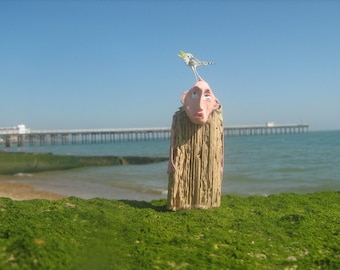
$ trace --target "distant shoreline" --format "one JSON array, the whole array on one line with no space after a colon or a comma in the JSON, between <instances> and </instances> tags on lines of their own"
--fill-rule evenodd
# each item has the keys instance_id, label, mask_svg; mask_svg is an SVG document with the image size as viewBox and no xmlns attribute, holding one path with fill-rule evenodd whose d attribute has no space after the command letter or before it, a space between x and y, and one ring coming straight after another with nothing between
<instances>
[{"instance_id":1,"label":"distant shoreline","mask_svg":"<svg viewBox=\"0 0 340 270\"><path fill-rule=\"evenodd\" d=\"M131 164L145 164L156 163L168 160L168 158L162 157L152 157L130 156L84 156L62 155L56 155L49 153L26 153L0 152L0 175L13 175L19 173L33 173L47 171L66 170L83 167L100 166L128 165Z\"/></svg>"}]
</instances>

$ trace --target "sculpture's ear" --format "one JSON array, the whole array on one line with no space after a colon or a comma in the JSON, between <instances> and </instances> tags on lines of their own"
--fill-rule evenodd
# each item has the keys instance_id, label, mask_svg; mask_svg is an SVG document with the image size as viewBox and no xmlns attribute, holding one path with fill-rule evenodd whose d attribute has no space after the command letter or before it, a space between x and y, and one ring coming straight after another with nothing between
<instances>
[{"instance_id":1,"label":"sculpture's ear","mask_svg":"<svg viewBox=\"0 0 340 270\"><path fill-rule=\"evenodd\" d=\"M185 91L185 93L184 91L181 97L181 102L184 106L184 101L186 96L189 91Z\"/></svg>"},{"instance_id":2,"label":"sculpture's ear","mask_svg":"<svg viewBox=\"0 0 340 270\"><path fill-rule=\"evenodd\" d=\"M213 108L215 109L213 110L218 109L222 106L221 105L218 99L215 97L215 103Z\"/></svg>"}]
</instances>

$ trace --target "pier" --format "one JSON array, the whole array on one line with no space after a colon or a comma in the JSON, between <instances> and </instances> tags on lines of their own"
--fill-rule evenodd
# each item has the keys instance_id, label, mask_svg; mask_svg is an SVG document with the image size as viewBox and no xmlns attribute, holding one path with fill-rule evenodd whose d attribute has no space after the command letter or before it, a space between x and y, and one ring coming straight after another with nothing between
<instances>
[{"instance_id":1,"label":"pier","mask_svg":"<svg viewBox=\"0 0 340 270\"><path fill-rule=\"evenodd\" d=\"M234 126L226 127L224 128L225 136L248 136L265 135L284 134L288 134L303 133L308 132L308 130L309 126L304 124L300 124L280 125L269 124L265 125L261 125L243 126Z\"/></svg>"},{"instance_id":2,"label":"pier","mask_svg":"<svg viewBox=\"0 0 340 270\"><path fill-rule=\"evenodd\" d=\"M171 129L167 127L165 128L142 128L120 129L94 129L72 130L52 130L38 131L30 130L26 133L9 130L0 129L0 143L4 143L6 147L10 147L13 143L21 147L28 143L30 146L39 145L76 144L90 144L113 143L139 141L160 140L170 140ZM228 137L233 136L257 136L264 135L287 134L303 133L308 132L309 126L304 124L280 125L265 125L239 126L230 126L224 128L224 135Z\"/></svg>"}]
</instances>

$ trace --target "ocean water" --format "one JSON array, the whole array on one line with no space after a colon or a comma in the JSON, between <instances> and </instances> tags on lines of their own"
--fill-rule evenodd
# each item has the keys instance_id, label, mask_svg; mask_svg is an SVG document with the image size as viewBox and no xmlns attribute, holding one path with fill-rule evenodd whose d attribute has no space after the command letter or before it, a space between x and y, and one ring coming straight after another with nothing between
<instances>
[{"instance_id":1,"label":"ocean water","mask_svg":"<svg viewBox=\"0 0 340 270\"><path fill-rule=\"evenodd\" d=\"M340 131L321 131L300 134L232 137L225 137L224 177L222 187L223 194L256 195L266 195L278 193L307 193L330 190L340 190ZM31 183L38 189L43 189L63 194L67 196L76 196L84 198L102 197L112 199L131 199L148 200L160 198L166 198L168 179L167 171L167 161L155 164L100 167L88 168L57 172L47 172L35 174L20 174L10 177L10 181L17 181ZM140 142L120 142L108 144L29 146L18 148L12 147L10 151L27 152L50 152L56 154L86 155L145 156L156 156L167 157L169 152L169 141L142 141Z\"/></svg>"}]
</instances>

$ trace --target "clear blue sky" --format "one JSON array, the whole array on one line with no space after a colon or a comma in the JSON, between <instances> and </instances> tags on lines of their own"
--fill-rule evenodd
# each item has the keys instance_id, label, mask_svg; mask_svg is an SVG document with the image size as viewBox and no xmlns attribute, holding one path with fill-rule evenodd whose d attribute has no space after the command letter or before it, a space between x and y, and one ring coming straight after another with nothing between
<instances>
[{"instance_id":1,"label":"clear blue sky","mask_svg":"<svg viewBox=\"0 0 340 270\"><path fill-rule=\"evenodd\" d=\"M0 127L13 126L23 124L32 129L71 129L147 127L166 127L171 125L172 116L181 104L179 100L182 93L193 85L195 80L192 72L177 55L181 49L192 53L201 60L214 61L217 65L198 68L199 73L210 85L223 106L225 125L263 124L269 120L279 124L304 123L310 124L310 130L340 129L340 1L157 1L79 1L10 1L0 0Z\"/></svg>"}]
</instances>

